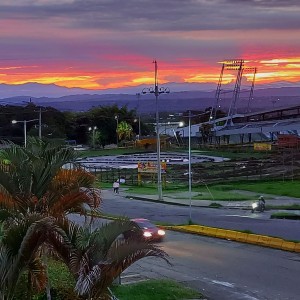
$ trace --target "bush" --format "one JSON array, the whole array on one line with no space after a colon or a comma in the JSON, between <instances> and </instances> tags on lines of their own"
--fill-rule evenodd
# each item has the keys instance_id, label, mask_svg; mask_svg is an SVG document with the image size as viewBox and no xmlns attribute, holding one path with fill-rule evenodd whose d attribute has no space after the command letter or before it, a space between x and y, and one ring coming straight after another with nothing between
<instances>
[{"instance_id":1,"label":"bush","mask_svg":"<svg viewBox=\"0 0 300 300\"><path fill-rule=\"evenodd\" d=\"M74 291L75 281L71 274L67 268L62 262L50 259L48 263L48 271L51 289L51 294L52 300L74 300L79 299ZM19 282L16 290L14 300L22 300L27 298L27 272L21 278ZM46 292L38 294L34 294L33 299L36 300L47 300Z\"/></svg>"}]
</instances>

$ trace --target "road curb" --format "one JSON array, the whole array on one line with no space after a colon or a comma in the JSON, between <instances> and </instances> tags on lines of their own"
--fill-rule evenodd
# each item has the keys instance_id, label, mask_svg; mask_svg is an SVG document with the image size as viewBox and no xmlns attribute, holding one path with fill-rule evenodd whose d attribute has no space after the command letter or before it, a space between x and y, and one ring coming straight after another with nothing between
<instances>
[{"instance_id":1,"label":"road curb","mask_svg":"<svg viewBox=\"0 0 300 300\"><path fill-rule=\"evenodd\" d=\"M179 203L171 202L160 200L156 200L142 197L138 196L124 196L125 198L133 200L139 200L149 202L159 203L164 204L180 206L189 206L189 204ZM201 207L205 207L207 206L203 206Z\"/></svg>"},{"instance_id":2,"label":"road curb","mask_svg":"<svg viewBox=\"0 0 300 300\"><path fill-rule=\"evenodd\" d=\"M300 243L289 241L279 238L262 235L255 234L251 234L237 231L205 226L199 225L184 225L182 226L159 226L168 230L172 230L181 232L214 237L234 241L262 246L281 250L300 253Z\"/></svg>"},{"instance_id":3,"label":"road curb","mask_svg":"<svg viewBox=\"0 0 300 300\"><path fill-rule=\"evenodd\" d=\"M146 198L141 196L127 195L123 195L126 199L135 200L141 200L141 201L157 203L169 205L178 206L189 207L190 205L189 203L170 202L170 201L154 199ZM223 206L220 208L231 210L229 209L235 210L233 209L246 210L251 210L251 206L250 205L248 206ZM217 209L220 207L215 207L207 205L192 205L194 207L204 208L213 209ZM265 210L269 210L271 209L267 209Z\"/></svg>"},{"instance_id":4,"label":"road curb","mask_svg":"<svg viewBox=\"0 0 300 300\"><path fill-rule=\"evenodd\" d=\"M171 230L180 232L200 235L213 237L223 239L244 243L251 244L287 251L293 252L300 253L300 243L289 241L279 238L263 235L255 234L251 234L238 231L206 226L200 225L190 225L164 226L160 225L159 227L167 230ZM90 216L93 217L98 217L113 220L121 220L117 217L107 216L100 214L95 213L91 213Z\"/></svg>"}]
</instances>

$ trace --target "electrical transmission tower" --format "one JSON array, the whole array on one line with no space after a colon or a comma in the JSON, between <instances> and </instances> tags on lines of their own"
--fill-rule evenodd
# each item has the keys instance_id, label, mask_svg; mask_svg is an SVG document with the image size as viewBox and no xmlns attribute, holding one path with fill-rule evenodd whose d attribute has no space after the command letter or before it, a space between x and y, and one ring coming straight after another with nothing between
<instances>
[{"instance_id":1,"label":"electrical transmission tower","mask_svg":"<svg viewBox=\"0 0 300 300\"><path fill-rule=\"evenodd\" d=\"M245 66L245 62L244 59L234 59L230 60L226 60L222 62L222 66L217 87L215 95L215 100L214 105L211 111L210 119L211 123L215 125L217 117L217 110L219 110L222 91L222 84L225 70L237 71L236 76L234 88L232 92L232 96L227 115L226 125L231 124L232 126L232 120L233 116L236 112L237 108L237 104L240 96L241 91L242 79L244 71L248 71L253 72L252 84L251 86L247 109L249 111L250 102L253 100L254 87L255 81L255 77L257 72L257 68Z\"/></svg>"}]
</instances>

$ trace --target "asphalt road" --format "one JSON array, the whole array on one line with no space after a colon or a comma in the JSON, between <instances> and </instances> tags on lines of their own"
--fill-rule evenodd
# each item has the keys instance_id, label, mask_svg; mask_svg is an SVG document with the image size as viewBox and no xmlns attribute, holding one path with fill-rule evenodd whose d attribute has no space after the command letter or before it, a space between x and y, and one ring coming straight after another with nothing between
<instances>
[{"instance_id":1,"label":"asphalt road","mask_svg":"<svg viewBox=\"0 0 300 300\"><path fill-rule=\"evenodd\" d=\"M196 289L212 300L299 300L300 290L299 280L300 276L300 255L295 253L207 237L169 231L168 230L166 240L159 245L169 254L172 266L156 258L148 258L140 260L123 273L125 279L127 275L131 278L170 278ZM278 236L282 235L286 237L288 233L295 238L300 239L298 221L268 220L264 214L252 214L247 211L225 210L215 209L193 208L193 218L204 224L231 228L239 226L245 229L250 229L261 233L269 231ZM104 202L102 207L104 212L119 215L125 215L131 217L146 217L154 221L181 223L186 222L188 215L188 208L149 202L130 200L117 195L112 195L108 190L107 194L103 194ZM72 219L82 222L83 218L72 217Z\"/></svg>"},{"instance_id":2,"label":"asphalt road","mask_svg":"<svg viewBox=\"0 0 300 300\"><path fill-rule=\"evenodd\" d=\"M300 258L299 254L266 248L234 242L199 236L174 232L167 232L167 240L161 243L162 248L169 254L172 267L158 259L153 258L149 258L141 260L129 268L127 272L142 274L150 278L170 278L196 289L203 293L208 299L217 300L262 300L266 299L273 300L294 300L299 299L300 291L299 279L300 277Z\"/></svg>"},{"instance_id":3,"label":"asphalt road","mask_svg":"<svg viewBox=\"0 0 300 300\"><path fill-rule=\"evenodd\" d=\"M290 240L300 240L300 221L296 220L289 220L269 219L270 212L258 213L251 214L250 210L232 209L218 209L198 207L192 207L192 220L197 224L228 229L243 230L250 230L254 233L274 236ZM104 213L126 216L132 218L138 218L143 217L155 222L161 222L165 224L186 224L189 217L189 207L172 205L138 200L130 199L114 194L111 191L105 190L102 192L103 202L102 209Z\"/></svg>"}]
</instances>

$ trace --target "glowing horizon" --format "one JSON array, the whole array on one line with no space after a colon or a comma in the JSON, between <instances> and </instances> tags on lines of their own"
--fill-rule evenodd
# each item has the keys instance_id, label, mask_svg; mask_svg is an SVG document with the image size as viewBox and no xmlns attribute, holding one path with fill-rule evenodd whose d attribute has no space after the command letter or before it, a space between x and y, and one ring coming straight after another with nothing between
<instances>
[{"instance_id":1,"label":"glowing horizon","mask_svg":"<svg viewBox=\"0 0 300 300\"><path fill-rule=\"evenodd\" d=\"M285 81L296 83L300 82L300 47L298 19L300 7L292 1L287 0L284 5L278 0L273 0L271 9L267 0L253 1L238 4L232 0L211 0L209 5L204 1L187 0L185 7L171 0L163 0L159 9L149 0L144 1L142 5L139 0L129 0L124 4L99 0L91 0L87 2L82 0L25 0L21 1L11 0L0 3L0 36L3 41L0 50L2 59L0 65L0 83L4 84L19 85L31 82L45 84L53 84L70 88L81 88L93 90L100 90L154 84L154 72L153 59L158 60L158 78L160 84L173 82L182 83L218 83L221 67L220 62L227 59L245 59L247 66L257 67L256 84L260 85ZM231 82L235 77L235 71L227 70L224 75L224 82ZM245 70L244 77L250 81L253 75ZM216 13L222 11L222 18ZM164 9L170 13L165 15Z\"/></svg>"}]
</instances>

